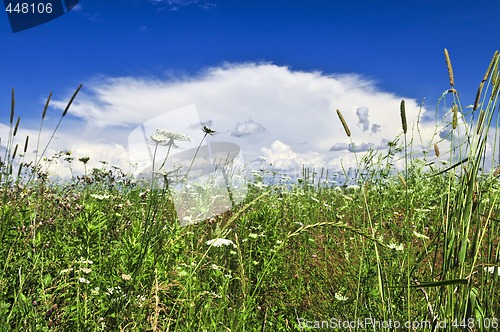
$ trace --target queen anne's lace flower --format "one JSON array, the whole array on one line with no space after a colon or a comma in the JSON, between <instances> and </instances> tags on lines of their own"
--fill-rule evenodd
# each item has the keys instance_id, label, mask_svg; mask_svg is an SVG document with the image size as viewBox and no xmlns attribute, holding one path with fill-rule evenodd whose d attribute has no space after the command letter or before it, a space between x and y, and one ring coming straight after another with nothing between
<instances>
[{"instance_id":1,"label":"queen anne's lace flower","mask_svg":"<svg viewBox=\"0 0 500 332\"><path fill-rule=\"evenodd\" d=\"M181 133L173 132L163 129L161 129L157 128L154 133L150 136L150 140L153 145L162 145L164 146L175 145L175 141L191 141L190 137Z\"/></svg>"},{"instance_id":2,"label":"queen anne's lace flower","mask_svg":"<svg viewBox=\"0 0 500 332\"><path fill-rule=\"evenodd\" d=\"M217 247L225 246L229 246L230 245L235 246L235 245L232 240L225 239L221 238L215 238L217 239L208 240L206 243L206 245Z\"/></svg>"}]
</instances>

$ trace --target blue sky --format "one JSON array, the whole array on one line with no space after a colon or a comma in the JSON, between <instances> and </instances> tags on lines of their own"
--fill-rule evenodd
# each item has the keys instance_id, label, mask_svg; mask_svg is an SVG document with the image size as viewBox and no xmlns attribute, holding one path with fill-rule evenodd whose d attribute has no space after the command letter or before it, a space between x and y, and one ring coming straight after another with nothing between
<instances>
[{"instance_id":1,"label":"blue sky","mask_svg":"<svg viewBox=\"0 0 500 332\"><path fill-rule=\"evenodd\" d=\"M261 154L286 170L309 160L318 166L339 167L339 157L349 158L348 140L340 135L335 109L340 108L355 129L354 141L360 146L379 148L399 134L398 102L403 98L407 99L409 116L415 121L420 101L425 98L425 114L432 115L438 98L450 86L442 49L448 48L453 62L456 86L463 105L472 104L478 85L493 54L500 47L500 1L328 1L128 0L112 1L80 0L78 7L56 20L19 33L12 33L6 14L0 16L0 32L2 48L0 95L1 123L7 123L11 88L16 90L17 112L21 115L26 134L38 127L38 119L46 97L52 90L54 101L51 113L54 120L75 87L83 82L84 88L55 142L54 150L69 149L83 155L94 153L118 163L126 153L128 135L135 126L164 112L192 104L196 105L200 118L220 132L220 139L235 141L247 155L244 159L251 161ZM113 151L124 151L114 155L104 152L112 143ZM429 124L429 137L434 127Z\"/></svg>"}]
</instances>

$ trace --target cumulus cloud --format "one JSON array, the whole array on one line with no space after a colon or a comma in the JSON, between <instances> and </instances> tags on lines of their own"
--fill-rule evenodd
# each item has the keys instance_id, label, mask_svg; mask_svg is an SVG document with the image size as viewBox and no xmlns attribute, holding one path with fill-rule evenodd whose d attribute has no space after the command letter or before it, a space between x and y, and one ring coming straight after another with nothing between
<instances>
[{"instance_id":1,"label":"cumulus cloud","mask_svg":"<svg viewBox=\"0 0 500 332\"><path fill-rule=\"evenodd\" d=\"M265 128L260 124L256 122L251 119L247 121L238 123L235 126L235 128L231 134L232 136L239 137L249 136L250 135L260 133L265 131Z\"/></svg>"},{"instance_id":2,"label":"cumulus cloud","mask_svg":"<svg viewBox=\"0 0 500 332\"><path fill-rule=\"evenodd\" d=\"M187 130L188 135L200 134L193 138L190 148L195 147L202 135L201 128L205 124L218 132L208 140L223 142L232 142L240 146L245 160L250 166L262 155L277 168L300 168L304 164L339 169L341 158L344 164L355 164L354 151L361 154L371 148L387 148L387 142L392 140L402 132L398 109L401 99L406 99L406 110L409 126L416 121L420 108L415 100L379 90L374 83L358 75L329 75L319 72L296 71L284 66L266 63L240 63L208 68L194 76L182 77L130 77L96 78L88 82L76 99L68 114L74 123L72 127L61 133L77 139L98 154L100 149L127 150L128 136L143 123L148 123L148 128L159 127L178 131ZM350 146L351 140L347 138L335 110L340 109L350 127L355 149ZM421 136L431 138L436 128L421 121ZM53 102L53 106L61 110L66 106L67 98ZM188 105L194 105L200 118L193 120L192 109ZM176 109L175 116L160 116ZM175 126L182 123L183 127Z\"/></svg>"},{"instance_id":3,"label":"cumulus cloud","mask_svg":"<svg viewBox=\"0 0 500 332\"><path fill-rule=\"evenodd\" d=\"M368 119L369 113L369 112L368 108L363 106L358 108L357 107L356 114L358 117L358 124L362 127L363 131L367 131L369 129L370 123Z\"/></svg>"}]
</instances>

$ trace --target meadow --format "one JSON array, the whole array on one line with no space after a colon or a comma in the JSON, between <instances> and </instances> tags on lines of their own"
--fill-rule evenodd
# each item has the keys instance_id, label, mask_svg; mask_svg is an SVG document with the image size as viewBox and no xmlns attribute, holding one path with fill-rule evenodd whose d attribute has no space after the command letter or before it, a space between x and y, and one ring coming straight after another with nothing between
<instances>
[{"instance_id":1,"label":"meadow","mask_svg":"<svg viewBox=\"0 0 500 332\"><path fill-rule=\"evenodd\" d=\"M386 331L400 330L417 331L490 331L500 328L500 188L498 160L487 156L498 156L499 88L499 53L495 53L480 83L475 103L469 108L462 106L455 86L451 62L445 49L451 85L442 96L452 100L449 123L444 124L451 134L445 139L437 137L421 152L418 124L406 124L405 103L393 113L401 117L401 135L389 143L387 152L372 151L359 157L357 170L343 174L350 182L343 184L325 169L304 168L298 178L264 169L252 171L245 200L223 213L193 225L180 226L169 187L165 183L161 186L139 184L128 174L105 163L63 183L53 183L41 166L43 162L88 163L88 157L75 160L67 153L45 158L44 150L31 161L24 161L30 139L16 143L19 120L15 116L15 99L13 90L9 136L1 143L6 147L0 163L0 331L307 331L311 330ZM339 120L350 139L349 125L338 110ZM432 162L436 156L447 153L447 163ZM78 87L61 117L62 121L78 93ZM461 115L468 120L465 130L457 124ZM42 115L42 124L50 100L50 96Z\"/></svg>"}]
</instances>

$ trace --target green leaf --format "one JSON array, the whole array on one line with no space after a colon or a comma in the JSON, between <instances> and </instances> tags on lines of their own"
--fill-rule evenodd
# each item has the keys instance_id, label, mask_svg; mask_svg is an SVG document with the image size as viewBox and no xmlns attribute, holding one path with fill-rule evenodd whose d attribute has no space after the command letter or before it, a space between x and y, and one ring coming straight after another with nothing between
<instances>
[{"instance_id":1,"label":"green leaf","mask_svg":"<svg viewBox=\"0 0 500 332\"><path fill-rule=\"evenodd\" d=\"M418 288L437 287L451 285L463 284L467 284L469 282L468 279L451 279L449 280L445 280L434 282L421 283L416 285L411 285L410 287L414 288Z\"/></svg>"}]
</instances>

